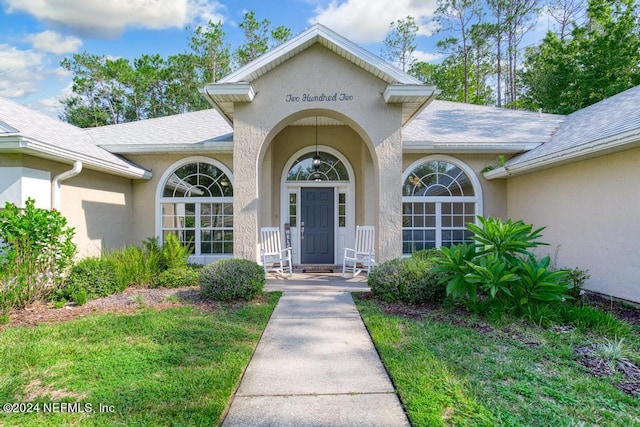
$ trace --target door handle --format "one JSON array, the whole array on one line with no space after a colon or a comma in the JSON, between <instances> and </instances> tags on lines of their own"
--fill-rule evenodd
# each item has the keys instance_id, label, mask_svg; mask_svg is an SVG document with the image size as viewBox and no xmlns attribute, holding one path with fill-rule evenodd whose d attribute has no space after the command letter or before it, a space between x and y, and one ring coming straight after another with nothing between
<instances>
[{"instance_id":1,"label":"door handle","mask_svg":"<svg viewBox=\"0 0 640 427\"><path fill-rule=\"evenodd\" d=\"M302 220L301 225L301 231L300 229L301 235L301 240L304 240L304 223Z\"/></svg>"}]
</instances>

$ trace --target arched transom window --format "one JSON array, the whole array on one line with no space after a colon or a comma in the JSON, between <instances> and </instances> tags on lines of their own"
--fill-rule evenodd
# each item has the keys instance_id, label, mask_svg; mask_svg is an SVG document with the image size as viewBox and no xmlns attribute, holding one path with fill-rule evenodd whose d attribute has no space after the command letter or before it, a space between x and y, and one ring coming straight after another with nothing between
<instances>
[{"instance_id":1,"label":"arched transom window","mask_svg":"<svg viewBox=\"0 0 640 427\"><path fill-rule=\"evenodd\" d=\"M409 254L418 250L444 246L470 241L470 234L465 227L466 222L475 222L475 217L478 213L478 196L470 177L461 167L448 161L440 160L427 160L413 165L405 174L403 189L403 254Z\"/></svg>"},{"instance_id":2,"label":"arched transom window","mask_svg":"<svg viewBox=\"0 0 640 427\"><path fill-rule=\"evenodd\" d=\"M316 154L312 152L303 155L294 162L288 173L287 178L287 182L298 181L349 181L349 176L346 168L342 162L336 157L326 152L320 152L319 155L321 160L317 171L313 166L313 158Z\"/></svg>"},{"instance_id":3,"label":"arched transom window","mask_svg":"<svg viewBox=\"0 0 640 427\"><path fill-rule=\"evenodd\" d=\"M192 162L179 167L169 174L164 183L161 201L163 242L168 234L175 234L184 245L191 244L194 250L193 255L233 254L233 187L229 176L213 163L201 162Z\"/></svg>"}]
</instances>

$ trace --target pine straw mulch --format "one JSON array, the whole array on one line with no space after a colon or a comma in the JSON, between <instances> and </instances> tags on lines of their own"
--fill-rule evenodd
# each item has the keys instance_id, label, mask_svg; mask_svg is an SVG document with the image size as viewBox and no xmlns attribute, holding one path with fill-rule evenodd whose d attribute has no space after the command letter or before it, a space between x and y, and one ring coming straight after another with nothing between
<instances>
[{"instance_id":1,"label":"pine straw mulch","mask_svg":"<svg viewBox=\"0 0 640 427\"><path fill-rule=\"evenodd\" d=\"M0 326L0 332L5 328L23 326L33 326L43 323L52 323L68 321L82 316L103 313L131 314L142 308L149 308L159 311L164 309L186 305L195 305L206 311L215 311L220 303L204 300L201 296L198 287L190 287L170 289L164 288L146 288L132 287L125 289L122 293L88 301L85 305L79 306L72 304L68 304L61 308L56 308L50 303L38 303L26 308L9 312L9 323Z\"/></svg>"},{"instance_id":2,"label":"pine straw mulch","mask_svg":"<svg viewBox=\"0 0 640 427\"><path fill-rule=\"evenodd\" d=\"M531 348L537 348L540 344L530 336L507 326L498 330L475 316L470 316L470 312L462 307L456 307L443 313L441 306L434 304L426 304L414 305L399 303L388 303L380 301L375 301L384 312L420 321L427 319L435 322L451 324L472 329L483 334L492 334L497 337L513 339ZM598 355L598 349L596 345L575 347L574 352L576 362L583 366L589 374L598 377L606 377L613 376L616 372L622 375L623 381L617 384L618 389L632 396L640 397L640 366L631 360L624 358L616 363L609 363ZM612 314L618 318L640 328L640 307L635 307L596 295L589 295L585 303L594 306ZM568 325L555 325L550 329L557 333L570 333L574 328ZM374 300L373 294L359 294L358 298Z\"/></svg>"}]
</instances>

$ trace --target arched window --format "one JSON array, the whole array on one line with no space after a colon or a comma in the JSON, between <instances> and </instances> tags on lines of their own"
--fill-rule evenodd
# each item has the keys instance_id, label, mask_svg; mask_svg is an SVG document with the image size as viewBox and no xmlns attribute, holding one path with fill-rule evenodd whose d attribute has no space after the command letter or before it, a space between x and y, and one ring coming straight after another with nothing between
<instances>
[{"instance_id":1,"label":"arched window","mask_svg":"<svg viewBox=\"0 0 640 427\"><path fill-rule=\"evenodd\" d=\"M328 153L324 152L319 153L321 160L320 165L317 171L313 168L313 158L316 154L312 152L303 155L294 162L287 175L287 182L298 181L349 181L349 175L345 166L338 158Z\"/></svg>"},{"instance_id":2,"label":"arched window","mask_svg":"<svg viewBox=\"0 0 640 427\"><path fill-rule=\"evenodd\" d=\"M466 222L475 222L475 218L479 213L479 186L472 171L460 164L448 160L434 159L427 159L415 163L405 172L403 189L403 254L410 254L414 251L450 245L470 241L470 234L465 227Z\"/></svg>"},{"instance_id":3,"label":"arched window","mask_svg":"<svg viewBox=\"0 0 640 427\"><path fill-rule=\"evenodd\" d=\"M192 245L194 256L233 254L233 187L230 178L220 167L212 162L196 161L181 165L175 169L164 179L161 198L161 222L163 243L168 234L175 234L184 245Z\"/></svg>"}]
</instances>

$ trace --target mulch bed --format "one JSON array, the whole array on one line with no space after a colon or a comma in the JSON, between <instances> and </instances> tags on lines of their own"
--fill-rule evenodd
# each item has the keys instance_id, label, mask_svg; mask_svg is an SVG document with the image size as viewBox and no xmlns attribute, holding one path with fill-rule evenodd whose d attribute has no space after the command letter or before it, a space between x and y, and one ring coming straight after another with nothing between
<instances>
[{"instance_id":1,"label":"mulch bed","mask_svg":"<svg viewBox=\"0 0 640 427\"><path fill-rule=\"evenodd\" d=\"M170 289L160 288L138 288L133 287L125 289L122 293L88 301L85 305L79 306L68 304L61 308L55 308L51 303L37 303L27 308L13 311L9 313L9 324L0 325L0 331L8 327L25 326L34 326L41 323L51 323L67 321L83 316L100 313L107 313L130 314L142 308L151 308L157 310L161 310L186 304L198 305L204 310L210 311L215 310L217 306L216 302L202 300L198 287L191 287Z\"/></svg>"}]
</instances>

